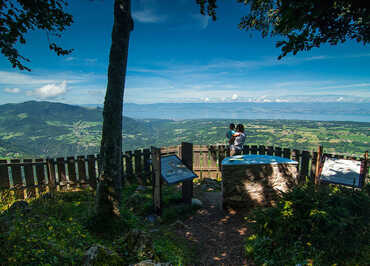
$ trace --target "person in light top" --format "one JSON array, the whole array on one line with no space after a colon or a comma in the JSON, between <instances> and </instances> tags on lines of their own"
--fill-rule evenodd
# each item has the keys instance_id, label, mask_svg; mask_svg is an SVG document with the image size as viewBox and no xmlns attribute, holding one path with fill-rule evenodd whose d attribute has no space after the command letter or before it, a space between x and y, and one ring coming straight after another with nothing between
<instances>
[{"instance_id":1,"label":"person in light top","mask_svg":"<svg viewBox=\"0 0 370 266\"><path fill-rule=\"evenodd\" d=\"M236 132L233 134L231 139L232 143L230 146L230 154L231 156L238 155L242 154L243 148L244 143L246 138L244 131L244 127L242 124L238 124L236 127Z\"/></svg>"}]
</instances>

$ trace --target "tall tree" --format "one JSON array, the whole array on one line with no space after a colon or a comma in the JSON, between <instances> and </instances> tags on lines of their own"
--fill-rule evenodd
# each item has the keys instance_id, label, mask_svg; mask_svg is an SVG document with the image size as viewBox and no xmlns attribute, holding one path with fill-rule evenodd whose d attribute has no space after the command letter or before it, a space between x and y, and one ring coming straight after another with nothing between
<instances>
[{"instance_id":1,"label":"tall tree","mask_svg":"<svg viewBox=\"0 0 370 266\"><path fill-rule=\"evenodd\" d=\"M295 55L299 51L309 50L324 43L328 43L332 45L336 45L352 39L365 44L370 43L370 9L367 1L355 0L237 0L237 2L242 3L249 6L250 9L247 15L241 18L239 28L245 30L256 30L261 32L263 37L277 35L286 38L276 43L276 47L281 47L282 54L279 56L279 60L291 52ZM199 5L202 14L206 13L216 19L216 4L217 0L196 0Z\"/></svg>"},{"instance_id":2,"label":"tall tree","mask_svg":"<svg viewBox=\"0 0 370 266\"><path fill-rule=\"evenodd\" d=\"M112 33L112 42L110 50L108 73L108 81L103 112L103 125L100 155L102 166L98 181L96 200L96 211L98 216L103 217L110 215L119 215L122 180L122 110L130 32L133 30L133 21L131 15L131 0L114 0L114 23ZM62 9L68 4L65 0L0 0L0 45L1 53L7 57L13 67L23 70L30 70L23 61L30 62L27 58L21 55L16 47L17 43L26 44L25 33L37 29L43 30L49 35L60 37L62 32L73 23L72 16ZM59 55L69 54L73 50L66 50L49 41L49 48L53 50Z\"/></svg>"},{"instance_id":3,"label":"tall tree","mask_svg":"<svg viewBox=\"0 0 370 266\"><path fill-rule=\"evenodd\" d=\"M130 33L133 29L133 21L131 15L131 0L115 0L114 5L114 23L112 33L112 42L110 50L108 73L108 81L103 113L103 124L101 146L100 152L102 161L102 166L98 181L96 197L96 213L99 217L114 216L119 216L120 214L122 178L122 117L123 101L127 62Z\"/></svg>"}]
</instances>

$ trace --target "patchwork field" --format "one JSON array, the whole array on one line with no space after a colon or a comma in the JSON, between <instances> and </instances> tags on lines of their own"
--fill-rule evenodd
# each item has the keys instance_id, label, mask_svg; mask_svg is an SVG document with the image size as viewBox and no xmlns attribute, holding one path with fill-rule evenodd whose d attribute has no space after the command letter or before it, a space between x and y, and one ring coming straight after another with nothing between
<instances>
[{"instance_id":1,"label":"patchwork field","mask_svg":"<svg viewBox=\"0 0 370 266\"><path fill-rule=\"evenodd\" d=\"M292 120L232 120L218 119L184 120L180 121L153 119L135 119L124 117L123 142L123 150L131 150L153 146L167 146L179 144L183 141L191 142L195 144L226 144L225 134L230 122L244 124L247 137L246 144L272 145L310 151L317 148L319 144L323 145L325 152L361 155L370 148L370 123L362 122L336 122ZM0 157L4 158L25 157L50 157L97 153L99 150L102 120L101 109L97 108L91 109L63 104L46 102L27 102L22 104L8 104L0 106Z\"/></svg>"}]
</instances>

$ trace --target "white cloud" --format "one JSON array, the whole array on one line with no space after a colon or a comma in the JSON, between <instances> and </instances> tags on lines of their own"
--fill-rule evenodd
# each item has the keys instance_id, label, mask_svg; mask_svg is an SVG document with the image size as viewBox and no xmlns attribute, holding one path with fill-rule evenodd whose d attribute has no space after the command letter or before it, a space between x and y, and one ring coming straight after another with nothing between
<instances>
[{"instance_id":1,"label":"white cloud","mask_svg":"<svg viewBox=\"0 0 370 266\"><path fill-rule=\"evenodd\" d=\"M20 91L20 89L18 88L4 88L4 91L8 93L19 93Z\"/></svg>"},{"instance_id":2,"label":"white cloud","mask_svg":"<svg viewBox=\"0 0 370 266\"><path fill-rule=\"evenodd\" d=\"M39 77L29 74L23 74L15 72L4 71L0 71L0 84L15 85L19 85L17 86L24 85L28 85L42 84L55 82L55 80L52 80Z\"/></svg>"},{"instance_id":3,"label":"white cloud","mask_svg":"<svg viewBox=\"0 0 370 266\"><path fill-rule=\"evenodd\" d=\"M32 92L28 94L33 95L34 95L37 97L42 98L40 99L54 98L61 95L65 94L67 91L67 81L65 80L59 84L48 84L39 88L36 89Z\"/></svg>"},{"instance_id":4,"label":"white cloud","mask_svg":"<svg viewBox=\"0 0 370 266\"><path fill-rule=\"evenodd\" d=\"M331 58L327 56L313 56L311 57L305 58L304 60L308 61L317 60L321 60Z\"/></svg>"},{"instance_id":5,"label":"white cloud","mask_svg":"<svg viewBox=\"0 0 370 266\"><path fill-rule=\"evenodd\" d=\"M233 94L232 96L232 100L237 100L238 99L238 95L237 94Z\"/></svg>"},{"instance_id":6,"label":"white cloud","mask_svg":"<svg viewBox=\"0 0 370 266\"><path fill-rule=\"evenodd\" d=\"M132 15L134 19L142 23L157 23L164 22L167 18L167 16L163 15L156 14L153 9L145 9L138 11L134 11Z\"/></svg>"}]
</instances>

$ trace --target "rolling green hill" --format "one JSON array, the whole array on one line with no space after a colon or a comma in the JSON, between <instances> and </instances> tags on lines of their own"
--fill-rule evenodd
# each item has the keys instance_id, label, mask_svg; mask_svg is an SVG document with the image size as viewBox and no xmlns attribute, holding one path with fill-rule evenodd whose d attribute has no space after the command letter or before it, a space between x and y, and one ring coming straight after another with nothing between
<instances>
[{"instance_id":1,"label":"rolling green hill","mask_svg":"<svg viewBox=\"0 0 370 266\"><path fill-rule=\"evenodd\" d=\"M88 108L58 103L29 101L21 104L6 104L0 106L0 155L3 157L13 157L18 154L21 156L64 156L78 154L84 154L97 153L99 149L102 120L102 108ZM143 121L138 121L124 116L124 128L132 135L151 132L150 124Z\"/></svg>"},{"instance_id":2,"label":"rolling green hill","mask_svg":"<svg viewBox=\"0 0 370 266\"><path fill-rule=\"evenodd\" d=\"M226 144L225 133L230 122L243 123L246 129L247 138L246 143L250 145L254 144L273 145L292 148L310 150L316 149L319 144L324 145L325 152L362 155L370 147L370 123L356 122L327 122L292 120L233 120L217 119L187 120L179 121L155 119L134 119L124 116L123 125L123 150L133 150L139 148L147 148L151 146L163 146L176 145L184 141L191 142L195 144ZM0 157L4 158L19 157L48 157L67 156L97 153L99 150L102 120L102 108L87 108L58 103L29 101L24 103L0 105Z\"/></svg>"}]
</instances>

